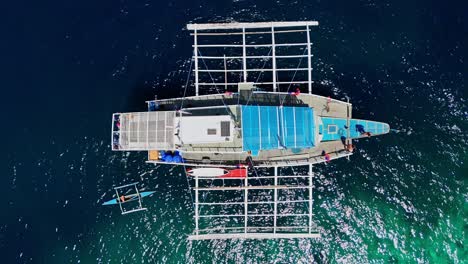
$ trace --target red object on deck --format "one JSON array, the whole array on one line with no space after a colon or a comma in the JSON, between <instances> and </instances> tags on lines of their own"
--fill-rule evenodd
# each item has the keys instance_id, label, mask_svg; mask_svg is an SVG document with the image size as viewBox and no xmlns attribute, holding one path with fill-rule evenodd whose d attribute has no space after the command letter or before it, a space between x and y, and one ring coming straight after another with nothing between
<instances>
[{"instance_id":1,"label":"red object on deck","mask_svg":"<svg viewBox=\"0 0 468 264\"><path fill-rule=\"evenodd\" d=\"M224 175L219 177L220 178L243 178L247 177L247 169L245 168L241 168L239 169L235 169L228 171L230 172Z\"/></svg>"},{"instance_id":2,"label":"red object on deck","mask_svg":"<svg viewBox=\"0 0 468 264\"><path fill-rule=\"evenodd\" d=\"M290 92L290 95L296 96L300 95L300 90L298 87L295 92Z\"/></svg>"}]
</instances>

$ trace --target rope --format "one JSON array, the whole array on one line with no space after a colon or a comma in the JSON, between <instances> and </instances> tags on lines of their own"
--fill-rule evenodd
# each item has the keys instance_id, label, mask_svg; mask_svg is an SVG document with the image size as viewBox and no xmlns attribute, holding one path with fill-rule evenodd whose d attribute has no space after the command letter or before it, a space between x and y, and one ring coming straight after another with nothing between
<instances>
[{"instance_id":1,"label":"rope","mask_svg":"<svg viewBox=\"0 0 468 264\"><path fill-rule=\"evenodd\" d=\"M188 83L190 79L191 71L193 63L193 62L192 58L190 61L191 61L189 69L186 80L185 87L180 108L181 109L182 109L184 101L185 101L186 94L188 86Z\"/></svg>"},{"instance_id":2,"label":"rope","mask_svg":"<svg viewBox=\"0 0 468 264\"><path fill-rule=\"evenodd\" d=\"M287 90L286 93L289 93L289 91L291 87L297 73L297 69L298 69L303 59L303 58L301 55L301 57L295 71L290 84L289 85ZM281 103L282 106L287 96L286 94L285 97L284 97L282 102ZM307 50L307 49L304 48L304 51L302 55L303 55L304 55Z\"/></svg>"},{"instance_id":3,"label":"rope","mask_svg":"<svg viewBox=\"0 0 468 264\"><path fill-rule=\"evenodd\" d=\"M181 104L180 109L182 109L184 101L185 101L186 93L188 87L188 83L190 79L191 71L193 63L193 61L191 58L191 64L190 62L189 70L187 76L183 97ZM187 173L186 174L187 168L187 167L184 162L183 165L186 181L187 181L188 191L189 192L193 207L195 206L192 192L190 188L190 184Z\"/></svg>"},{"instance_id":4,"label":"rope","mask_svg":"<svg viewBox=\"0 0 468 264\"><path fill-rule=\"evenodd\" d=\"M263 73L263 71L260 71L260 72L257 78L255 83L257 83L260 77ZM263 70L266 64L267 60L266 58L264 61L264 63L261 69ZM272 49L271 47L267 55L268 57L272 51Z\"/></svg>"},{"instance_id":5,"label":"rope","mask_svg":"<svg viewBox=\"0 0 468 264\"><path fill-rule=\"evenodd\" d=\"M222 95L219 91L216 85L214 84L216 83L214 79L209 71L209 70L205 61L203 58L203 56L199 50L198 51L199 55L200 53L201 59L205 67L208 71L208 73L214 85L214 87L219 95ZM228 115L232 116L227 105L226 104L223 97L221 97L222 102L225 108Z\"/></svg>"}]
</instances>

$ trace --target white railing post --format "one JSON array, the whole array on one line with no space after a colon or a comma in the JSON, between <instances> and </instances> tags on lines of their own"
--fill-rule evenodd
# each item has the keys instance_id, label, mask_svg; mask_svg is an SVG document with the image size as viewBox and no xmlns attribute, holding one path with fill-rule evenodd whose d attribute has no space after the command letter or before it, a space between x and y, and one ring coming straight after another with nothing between
<instances>
[{"instance_id":1,"label":"white railing post","mask_svg":"<svg viewBox=\"0 0 468 264\"><path fill-rule=\"evenodd\" d=\"M198 50L197 29L195 29L194 32L194 51L195 71L195 93L197 97L199 94L199 86L198 65Z\"/></svg>"},{"instance_id":2,"label":"white railing post","mask_svg":"<svg viewBox=\"0 0 468 264\"><path fill-rule=\"evenodd\" d=\"M244 233L247 233L248 225L248 189L249 188L245 188L244 193ZM245 187L248 187L248 177L245 177L244 183L245 185Z\"/></svg>"},{"instance_id":3,"label":"white railing post","mask_svg":"<svg viewBox=\"0 0 468 264\"><path fill-rule=\"evenodd\" d=\"M294 142L296 149L297 147L297 140L296 125L296 113L295 108L296 110L295 106L293 109L293 113L294 127L293 125L294 131Z\"/></svg>"},{"instance_id":4,"label":"white railing post","mask_svg":"<svg viewBox=\"0 0 468 264\"><path fill-rule=\"evenodd\" d=\"M273 77L272 75L273 81L273 92L276 92L277 88L276 67L276 57L275 40L274 27L272 27L271 30L272 30L271 34L272 34L272 63L273 71L272 70Z\"/></svg>"},{"instance_id":5,"label":"white railing post","mask_svg":"<svg viewBox=\"0 0 468 264\"><path fill-rule=\"evenodd\" d=\"M310 95L312 92L312 76L311 53L311 45L310 38L309 25L306 26L307 42L307 47L308 55L307 53L308 63L308 91Z\"/></svg>"},{"instance_id":6,"label":"white railing post","mask_svg":"<svg viewBox=\"0 0 468 264\"><path fill-rule=\"evenodd\" d=\"M274 229L274 233L276 233L277 225L277 207L278 191L275 187L274 192L274 223L273 225ZM278 184L278 168L276 165L274 168L274 185L277 186Z\"/></svg>"},{"instance_id":7,"label":"white railing post","mask_svg":"<svg viewBox=\"0 0 468 264\"><path fill-rule=\"evenodd\" d=\"M313 169L312 164L309 164L309 233L312 233L312 217L313 197Z\"/></svg>"},{"instance_id":8,"label":"white railing post","mask_svg":"<svg viewBox=\"0 0 468 264\"><path fill-rule=\"evenodd\" d=\"M149 148L150 148L149 145L149 117L151 112L146 112L147 117L146 122L147 129L146 130L146 147Z\"/></svg>"},{"instance_id":9,"label":"white railing post","mask_svg":"<svg viewBox=\"0 0 468 264\"><path fill-rule=\"evenodd\" d=\"M225 76L224 75L225 79L225 92L227 92L227 86L228 82L227 75L228 74L227 69L226 57L227 56L223 55L224 60L224 64Z\"/></svg>"},{"instance_id":10,"label":"white railing post","mask_svg":"<svg viewBox=\"0 0 468 264\"><path fill-rule=\"evenodd\" d=\"M168 146L167 137L167 111L165 111L164 114L164 138L163 142L166 147L166 148L170 148L172 146Z\"/></svg>"},{"instance_id":11,"label":"white railing post","mask_svg":"<svg viewBox=\"0 0 468 264\"><path fill-rule=\"evenodd\" d=\"M246 36L245 32L245 28L242 28L243 46L242 44L243 52L243 78L244 82L247 82L247 70L246 53L246 41L245 36Z\"/></svg>"},{"instance_id":12,"label":"white railing post","mask_svg":"<svg viewBox=\"0 0 468 264\"><path fill-rule=\"evenodd\" d=\"M199 174L195 175L195 232L197 236L199 233L199 196L199 186L198 175Z\"/></svg>"}]
</instances>

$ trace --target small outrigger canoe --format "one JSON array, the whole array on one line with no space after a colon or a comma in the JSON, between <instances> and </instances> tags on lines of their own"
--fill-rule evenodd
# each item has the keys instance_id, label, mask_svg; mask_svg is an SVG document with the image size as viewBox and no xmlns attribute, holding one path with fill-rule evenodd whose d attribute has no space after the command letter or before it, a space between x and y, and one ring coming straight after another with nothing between
<instances>
[{"instance_id":1,"label":"small outrigger canoe","mask_svg":"<svg viewBox=\"0 0 468 264\"><path fill-rule=\"evenodd\" d=\"M194 177L205 178L243 178L247 177L247 169L245 168L241 168L230 170L225 169L221 168L193 168L195 169L191 169L187 170L187 175Z\"/></svg>"},{"instance_id":2,"label":"small outrigger canoe","mask_svg":"<svg viewBox=\"0 0 468 264\"><path fill-rule=\"evenodd\" d=\"M136 194L132 194L128 195L125 196L125 201L120 201L120 203L124 203L132 201L138 200L139 196L138 198L139 195L141 198L149 196L155 192L156 191L148 191L146 192L142 192L138 193L141 195ZM119 201L120 197L118 197L103 203L102 205L115 205L119 204Z\"/></svg>"}]
</instances>

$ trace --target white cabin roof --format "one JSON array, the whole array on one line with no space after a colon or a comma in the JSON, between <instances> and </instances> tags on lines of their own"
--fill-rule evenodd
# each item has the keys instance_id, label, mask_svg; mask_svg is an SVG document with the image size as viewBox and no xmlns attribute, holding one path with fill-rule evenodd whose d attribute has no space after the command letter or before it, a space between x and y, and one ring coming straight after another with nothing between
<instances>
[{"instance_id":1,"label":"white cabin roof","mask_svg":"<svg viewBox=\"0 0 468 264\"><path fill-rule=\"evenodd\" d=\"M179 130L178 137L175 138L177 144L187 144L210 143L223 143L232 141L233 131L233 126L231 123L231 117L228 115L220 115L216 116L191 116L177 117Z\"/></svg>"}]
</instances>

